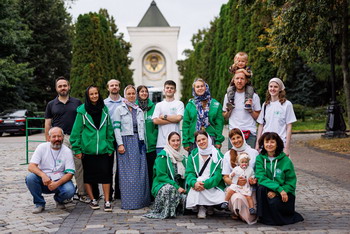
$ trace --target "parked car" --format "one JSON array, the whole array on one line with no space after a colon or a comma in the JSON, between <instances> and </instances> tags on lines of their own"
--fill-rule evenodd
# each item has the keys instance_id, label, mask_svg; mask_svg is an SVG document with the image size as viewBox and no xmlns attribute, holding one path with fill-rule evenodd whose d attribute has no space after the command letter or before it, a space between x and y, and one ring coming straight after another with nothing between
<instances>
[{"instance_id":1,"label":"parked car","mask_svg":"<svg viewBox=\"0 0 350 234\"><path fill-rule=\"evenodd\" d=\"M34 113L32 111L25 109L13 109L11 110L5 110L4 112L0 113L0 136L2 136L4 132L13 135L16 133L23 134L25 134L26 126L26 117L36 117ZM43 126L43 121L35 119L36 120L30 120L29 123L29 128L42 128ZM35 132L41 132L41 130L29 130L29 134L31 134Z\"/></svg>"}]
</instances>

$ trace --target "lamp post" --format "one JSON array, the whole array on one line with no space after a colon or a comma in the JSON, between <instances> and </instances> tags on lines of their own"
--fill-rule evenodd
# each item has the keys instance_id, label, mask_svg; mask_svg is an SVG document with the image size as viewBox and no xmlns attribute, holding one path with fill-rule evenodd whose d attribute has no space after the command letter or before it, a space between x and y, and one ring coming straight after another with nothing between
<instances>
[{"instance_id":1,"label":"lamp post","mask_svg":"<svg viewBox=\"0 0 350 234\"><path fill-rule=\"evenodd\" d=\"M342 138L347 137L346 132L346 127L344 119L342 114L345 110L339 104L336 100L335 83L335 60L336 44L336 40L332 40L330 42L330 47L329 52L330 56L331 74L331 100L330 104L327 109L327 113L326 132L322 137L325 138ZM336 39L340 33L340 29L338 24L334 20L331 23L332 32L335 38Z\"/></svg>"}]
</instances>

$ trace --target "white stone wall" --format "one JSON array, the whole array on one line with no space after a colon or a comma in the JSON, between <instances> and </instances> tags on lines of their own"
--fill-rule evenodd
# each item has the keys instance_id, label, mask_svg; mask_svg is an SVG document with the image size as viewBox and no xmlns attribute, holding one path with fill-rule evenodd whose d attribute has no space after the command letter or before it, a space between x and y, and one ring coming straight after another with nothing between
<instances>
[{"instance_id":1,"label":"white stone wall","mask_svg":"<svg viewBox=\"0 0 350 234\"><path fill-rule=\"evenodd\" d=\"M163 87L164 82L167 80L172 80L176 82L177 88L176 98L179 99L181 87L180 80L180 75L176 63L178 59L177 54L177 46L180 27L127 27L130 37L131 49L130 56L133 60L131 67L134 71L133 79L136 86L143 84L144 85L158 87ZM143 58L148 52L153 50L158 51L164 56L166 64L164 69L160 72L156 74L148 73L143 67Z\"/></svg>"}]
</instances>

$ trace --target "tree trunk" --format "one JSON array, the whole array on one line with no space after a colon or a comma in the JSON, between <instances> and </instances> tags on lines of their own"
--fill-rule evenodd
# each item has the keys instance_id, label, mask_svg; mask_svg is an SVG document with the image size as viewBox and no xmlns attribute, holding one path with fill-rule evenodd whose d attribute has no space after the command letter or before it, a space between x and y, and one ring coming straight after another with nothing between
<instances>
[{"instance_id":1,"label":"tree trunk","mask_svg":"<svg viewBox=\"0 0 350 234\"><path fill-rule=\"evenodd\" d=\"M350 126L350 86L349 65L349 58L348 54L349 49L348 30L349 25L348 14L348 0L343 0L343 4L342 11L343 9L342 20L342 39L341 52L341 56L342 64L341 64L343 76L344 91L346 99L346 109L348 120L348 126Z\"/></svg>"}]
</instances>

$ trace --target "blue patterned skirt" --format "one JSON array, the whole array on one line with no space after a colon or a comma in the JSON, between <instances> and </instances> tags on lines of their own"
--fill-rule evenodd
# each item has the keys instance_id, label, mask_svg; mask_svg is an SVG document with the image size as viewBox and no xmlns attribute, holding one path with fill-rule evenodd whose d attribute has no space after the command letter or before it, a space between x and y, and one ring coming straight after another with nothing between
<instances>
[{"instance_id":1,"label":"blue patterned skirt","mask_svg":"<svg viewBox=\"0 0 350 234\"><path fill-rule=\"evenodd\" d=\"M121 209L139 209L149 205L150 203L150 191L148 179L147 165L146 158L146 154L143 146L142 148L137 134L130 136L122 136L123 141L125 149L125 154L118 154L118 160L119 178L121 197Z\"/></svg>"}]
</instances>

